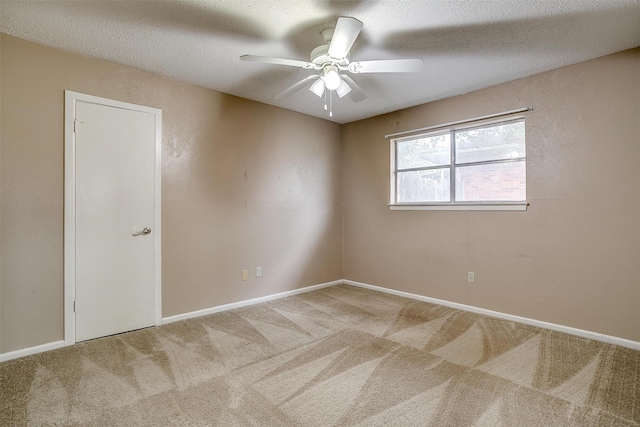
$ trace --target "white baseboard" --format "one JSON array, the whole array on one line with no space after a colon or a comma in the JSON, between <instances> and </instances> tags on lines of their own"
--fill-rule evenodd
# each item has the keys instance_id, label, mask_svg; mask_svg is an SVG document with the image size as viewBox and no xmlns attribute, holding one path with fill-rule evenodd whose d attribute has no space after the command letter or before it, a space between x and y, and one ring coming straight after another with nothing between
<instances>
[{"instance_id":1,"label":"white baseboard","mask_svg":"<svg viewBox=\"0 0 640 427\"><path fill-rule=\"evenodd\" d=\"M541 328L565 333L602 342L636 350L640 350L640 342L571 327L538 320L504 313L467 305L405 292L348 280L343 280L342 283L404 297L412 299L445 306L461 310L503 319Z\"/></svg>"},{"instance_id":2,"label":"white baseboard","mask_svg":"<svg viewBox=\"0 0 640 427\"><path fill-rule=\"evenodd\" d=\"M6 353L0 353L0 362L3 362L23 357L56 349L61 348L65 346L65 341L63 340L53 342L35 346L22 349Z\"/></svg>"},{"instance_id":3,"label":"white baseboard","mask_svg":"<svg viewBox=\"0 0 640 427\"><path fill-rule=\"evenodd\" d=\"M337 281L328 282L271 295L223 305L181 314L166 317L162 319L162 324L167 324L179 321L198 317L256 304L274 300L312 291L319 289L344 283L344 280L335 280Z\"/></svg>"},{"instance_id":4,"label":"white baseboard","mask_svg":"<svg viewBox=\"0 0 640 427\"><path fill-rule=\"evenodd\" d=\"M342 279L334 281L306 287L276 294L223 305L196 311L167 317L162 319L162 324L166 324L178 321L197 317L260 303L283 298L343 283ZM0 363L11 360L31 355L61 348L66 345L64 340L58 341L22 349L6 353L0 353Z\"/></svg>"},{"instance_id":5,"label":"white baseboard","mask_svg":"<svg viewBox=\"0 0 640 427\"><path fill-rule=\"evenodd\" d=\"M461 310L503 319L542 328L556 331L636 350L640 350L640 342L552 323L490 310L467 305L386 288L349 280L338 280L329 282L239 302L227 304L167 317L162 319L162 324L166 324L251 305L283 298L340 284L345 284L373 290L417 300L450 307ZM57 349L65 346L65 340L53 342L5 353L0 353L0 363L22 357Z\"/></svg>"}]
</instances>

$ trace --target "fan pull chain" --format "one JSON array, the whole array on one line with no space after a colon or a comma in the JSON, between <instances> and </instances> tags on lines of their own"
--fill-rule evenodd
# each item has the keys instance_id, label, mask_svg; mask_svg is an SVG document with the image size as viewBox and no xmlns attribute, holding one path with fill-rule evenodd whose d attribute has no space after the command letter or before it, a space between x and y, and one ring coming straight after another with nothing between
<instances>
[{"instance_id":1,"label":"fan pull chain","mask_svg":"<svg viewBox=\"0 0 640 427\"><path fill-rule=\"evenodd\" d=\"M326 111L328 110L327 101L328 94L326 93L329 91L325 90L324 95L324 110Z\"/></svg>"},{"instance_id":2,"label":"fan pull chain","mask_svg":"<svg viewBox=\"0 0 640 427\"><path fill-rule=\"evenodd\" d=\"M329 90L329 117L332 117L332 90Z\"/></svg>"}]
</instances>

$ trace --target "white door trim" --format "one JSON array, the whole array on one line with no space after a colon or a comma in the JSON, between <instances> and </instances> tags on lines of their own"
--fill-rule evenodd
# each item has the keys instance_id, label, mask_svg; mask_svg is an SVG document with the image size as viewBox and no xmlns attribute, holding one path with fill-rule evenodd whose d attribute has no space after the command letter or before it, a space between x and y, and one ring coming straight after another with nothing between
<instances>
[{"instance_id":1,"label":"white door trim","mask_svg":"<svg viewBox=\"0 0 640 427\"><path fill-rule=\"evenodd\" d=\"M65 90L65 125L64 129L65 147L64 240L64 339L65 345L75 344L76 340L74 303L75 303L76 287L75 273L76 269L76 232L75 227L76 221L75 214L76 210L75 135L74 131L76 111L76 105L78 101L149 113L155 116L155 151L154 204L155 226L154 233L155 237L154 258L154 292L155 324L159 326L162 322L161 297L161 153L162 110L154 108L107 99Z\"/></svg>"}]
</instances>

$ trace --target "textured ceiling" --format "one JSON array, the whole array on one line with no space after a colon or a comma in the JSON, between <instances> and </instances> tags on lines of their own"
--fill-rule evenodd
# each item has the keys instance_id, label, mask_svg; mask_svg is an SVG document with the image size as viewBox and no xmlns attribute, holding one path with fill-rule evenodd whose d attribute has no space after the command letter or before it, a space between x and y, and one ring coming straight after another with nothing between
<instances>
[{"instance_id":1,"label":"textured ceiling","mask_svg":"<svg viewBox=\"0 0 640 427\"><path fill-rule=\"evenodd\" d=\"M59 1L0 1L0 32L70 51L149 71L223 92L339 122L345 123L451 96L619 51L640 46L640 0L543 0L474 1L470 0L386 0L334 1L306 0ZM242 54L273 56L308 61L311 50L324 42L320 30L334 25L338 16L353 16L365 24L351 51L351 60L422 58L426 64L423 71L412 74L360 74L351 76L369 96L367 100L356 104L346 97L334 102L334 116L330 119L322 107L323 101L305 89L284 100L274 100L275 95L312 72L297 68L240 61Z\"/></svg>"}]
</instances>

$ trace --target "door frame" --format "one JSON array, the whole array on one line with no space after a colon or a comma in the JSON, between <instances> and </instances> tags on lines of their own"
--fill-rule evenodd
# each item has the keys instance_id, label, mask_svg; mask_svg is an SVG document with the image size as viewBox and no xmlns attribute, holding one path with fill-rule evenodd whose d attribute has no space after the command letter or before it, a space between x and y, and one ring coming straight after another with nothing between
<instances>
[{"instance_id":1,"label":"door frame","mask_svg":"<svg viewBox=\"0 0 640 427\"><path fill-rule=\"evenodd\" d=\"M153 114L155 118L154 195L154 299L154 321L156 326L162 324L161 293L161 198L162 110L156 108L133 104L65 90L65 108L64 131L65 148L64 185L64 339L65 345L72 345L76 343L75 310L76 282L76 170L75 129L76 103L81 102L89 103Z\"/></svg>"}]
</instances>

